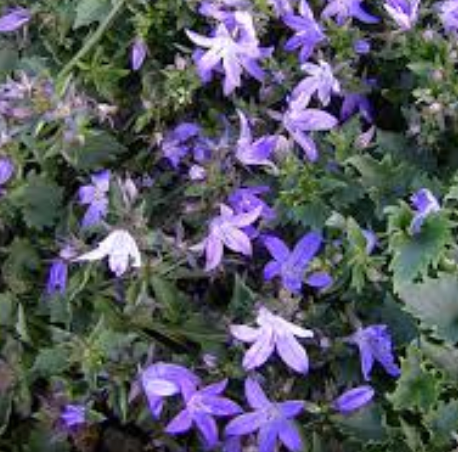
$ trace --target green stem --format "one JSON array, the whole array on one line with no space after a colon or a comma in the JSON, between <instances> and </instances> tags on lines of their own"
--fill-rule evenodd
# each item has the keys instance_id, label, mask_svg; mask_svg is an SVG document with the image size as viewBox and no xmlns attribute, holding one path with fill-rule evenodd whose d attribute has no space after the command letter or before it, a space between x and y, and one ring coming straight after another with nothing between
<instances>
[{"instance_id":1,"label":"green stem","mask_svg":"<svg viewBox=\"0 0 458 452\"><path fill-rule=\"evenodd\" d=\"M104 21L99 24L99 26L86 42L82 48L78 52L65 66L59 73L58 78L61 80L69 74L72 70L98 43L106 31L110 26L114 20L117 15L123 8L125 6L126 0L118 0L115 4L110 12L106 17Z\"/></svg>"}]
</instances>

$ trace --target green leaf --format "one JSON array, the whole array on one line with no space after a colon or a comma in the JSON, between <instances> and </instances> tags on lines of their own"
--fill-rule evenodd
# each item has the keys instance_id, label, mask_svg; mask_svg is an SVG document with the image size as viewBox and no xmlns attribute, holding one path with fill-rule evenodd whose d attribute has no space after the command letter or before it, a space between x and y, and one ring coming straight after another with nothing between
<instances>
[{"instance_id":1,"label":"green leaf","mask_svg":"<svg viewBox=\"0 0 458 452\"><path fill-rule=\"evenodd\" d=\"M109 13L111 9L111 5L109 0L80 0L77 5L76 12L76 17L73 25L73 29L77 29L84 26L90 25L97 22L101 22Z\"/></svg>"},{"instance_id":2,"label":"green leaf","mask_svg":"<svg viewBox=\"0 0 458 452\"><path fill-rule=\"evenodd\" d=\"M245 283L245 281L236 273L233 292L229 307L229 310L233 317L241 316L245 316L251 312L256 295Z\"/></svg>"},{"instance_id":3,"label":"green leaf","mask_svg":"<svg viewBox=\"0 0 458 452\"><path fill-rule=\"evenodd\" d=\"M432 330L437 337L453 343L458 342L458 278L452 275L443 275L437 279L427 279L424 283L412 284L402 287L400 291L400 297L404 302L407 310L420 321L422 326Z\"/></svg>"},{"instance_id":4,"label":"green leaf","mask_svg":"<svg viewBox=\"0 0 458 452\"><path fill-rule=\"evenodd\" d=\"M49 377L57 375L63 372L69 365L67 360L68 356L68 352L61 348L57 348L47 348L41 349L35 360L34 364L32 368L32 372L38 377Z\"/></svg>"},{"instance_id":5,"label":"green leaf","mask_svg":"<svg viewBox=\"0 0 458 452\"><path fill-rule=\"evenodd\" d=\"M426 412L437 400L439 393L439 385L440 379L435 371L434 373L426 368L426 363L420 350L416 347L412 345L408 348L406 358L402 360L401 373L401 377L398 379L395 391L387 397L392 403L395 409L400 410L414 410L422 412Z\"/></svg>"},{"instance_id":6,"label":"green leaf","mask_svg":"<svg viewBox=\"0 0 458 452\"><path fill-rule=\"evenodd\" d=\"M173 323L177 322L183 317L183 313L187 304L186 296L178 290L176 286L172 282L154 275L150 281L155 295L166 318Z\"/></svg>"},{"instance_id":7,"label":"green leaf","mask_svg":"<svg viewBox=\"0 0 458 452\"><path fill-rule=\"evenodd\" d=\"M432 443L435 448L440 447L450 447L454 437L453 433L458 429L458 401L454 400L447 403L440 403L437 408L426 415L426 424L432 434Z\"/></svg>"}]
</instances>

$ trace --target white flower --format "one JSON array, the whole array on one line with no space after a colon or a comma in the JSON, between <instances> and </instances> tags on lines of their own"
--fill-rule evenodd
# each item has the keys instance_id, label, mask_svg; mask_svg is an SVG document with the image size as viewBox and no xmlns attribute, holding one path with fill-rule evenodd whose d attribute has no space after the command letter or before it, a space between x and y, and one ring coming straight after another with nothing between
<instances>
[{"instance_id":1,"label":"white flower","mask_svg":"<svg viewBox=\"0 0 458 452\"><path fill-rule=\"evenodd\" d=\"M128 268L130 257L132 260L132 267L138 268L141 267L141 256L137 245L133 237L126 230L115 230L108 235L102 242L100 242L96 249L82 255L74 260L78 262L83 261L92 261L101 260L108 256L108 261L110 269L118 277L123 275Z\"/></svg>"}]
</instances>

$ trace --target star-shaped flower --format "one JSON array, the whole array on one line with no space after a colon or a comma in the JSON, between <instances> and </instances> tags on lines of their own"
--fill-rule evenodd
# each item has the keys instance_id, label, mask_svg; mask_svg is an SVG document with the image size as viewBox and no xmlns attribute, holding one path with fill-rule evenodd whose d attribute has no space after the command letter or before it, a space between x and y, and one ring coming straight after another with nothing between
<instances>
[{"instance_id":1,"label":"star-shaped flower","mask_svg":"<svg viewBox=\"0 0 458 452\"><path fill-rule=\"evenodd\" d=\"M92 184L83 186L78 190L79 200L80 204L89 206L82 220L82 225L84 228L96 225L107 215L108 207L108 196L107 196L110 186L111 173L107 169L91 176L91 180Z\"/></svg>"}]
</instances>

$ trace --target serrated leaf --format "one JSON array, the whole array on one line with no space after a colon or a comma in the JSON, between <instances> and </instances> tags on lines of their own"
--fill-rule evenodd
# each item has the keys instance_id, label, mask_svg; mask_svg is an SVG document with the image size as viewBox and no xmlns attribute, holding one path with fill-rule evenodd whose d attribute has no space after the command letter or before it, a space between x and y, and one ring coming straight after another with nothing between
<instances>
[{"instance_id":1,"label":"serrated leaf","mask_svg":"<svg viewBox=\"0 0 458 452\"><path fill-rule=\"evenodd\" d=\"M396 388L394 392L388 396L395 409L400 410L414 410L422 412L426 412L437 400L439 393L439 380L438 375L427 369L421 352L415 345L408 348L406 358L402 360L401 371L401 375L397 382Z\"/></svg>"},{"instance_id":2,"label":"serrated leaf","mask_svg":"<svg viewBox=\"0 0 458 452\"><path fill-rule=\"evenodd\" d=\"M444 343L437 344L422 337L421 340L422 350L425 355L435 366L444 371L443 373L453 380L458 380L458 349L450 344Z\"/></svg>"},{"instance_id":3,"label":"serrated leaf","mask_svg":"<svg viewBox=\"0 0 458 452\"><path fill-rule=\"evenodd\" d=\"M429 428L432 434L432 442L435 447L442 447L451 446L453 437L453 433L457 431L458 427L458 401L454 400L447 403L440 403L436 409L428 414L425 419L427 427Z\"/></svg>"},{"instance_id":4,"label":"serrated leaf","mask_svg":"<svg viewBox=\"0 0 458 452\"><path fill-rule=\"evenodd\" d=\"M423 326L432 330L437 337L453 343L458 342L458 278L452 275L443 275L437 279L427 279L422 283L412 284L402 287L399 294L409 312L420 321Z\"/></svg>"},{"instance_id":5,"label":"serrated leaf","mask_svg":"<svg viewBox=\"0 0 458 452\"><path fill-rule=\"evenodd\" d=\"M90 25L93 23L99 22L105 18L110 11L111 5L109 0L79 0L76 10L76 17L73 25L73 29L77 29L84 26Z\"/></svg>"},{"instance_id":6,"label":"serrated leaf","mask_svg":"<svg viewBox=\"0 0 458 452\"><path fill-rule=\"evenodd\" d=\"M61 348L45 348L41 349L35 360L34 364L32 368L32 372L36 374L37 377L49 377L55 375L57 375L65 370L68 366L68 352Z\"/></svg>"}]
</instances>

